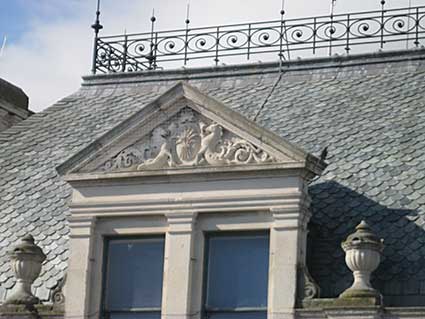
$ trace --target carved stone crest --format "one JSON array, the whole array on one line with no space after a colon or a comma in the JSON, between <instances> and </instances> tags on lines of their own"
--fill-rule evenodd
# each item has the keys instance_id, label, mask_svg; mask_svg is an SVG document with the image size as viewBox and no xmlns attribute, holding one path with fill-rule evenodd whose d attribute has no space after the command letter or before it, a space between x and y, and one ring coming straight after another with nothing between
<instances>
[{"instance_id":1,"label":"carved stone crest","mask_svg":"<svg viewBox=\"0 0 425 319\"><path fill-rule=\"evenodd\" d=\"M220 125L185 107L168 121L154 129L150 134L122 151L103 165L101 170L108 171L127 169L138 170L156 169L178 167L232 165L251 164L272 162L277 161L262 149L226 130Z\"/></svg>"}]
</instances>

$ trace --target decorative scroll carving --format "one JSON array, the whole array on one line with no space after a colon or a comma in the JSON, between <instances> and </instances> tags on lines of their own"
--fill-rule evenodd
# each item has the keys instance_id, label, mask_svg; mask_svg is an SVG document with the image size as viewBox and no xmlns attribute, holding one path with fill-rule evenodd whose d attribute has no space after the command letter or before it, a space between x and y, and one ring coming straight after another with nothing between
<instances>
[{"instance_id":1,"label":"decorative scroll carving","mask_svg":"<svg viewBox=\"0 0 425 319\"><path fill-rule=\"evenodd\" d=\"M66 280L66 275L65 273L61 280L59 280L57 285L55 289L52 291L51 300L52 301L54 305L61 305L65 303L65 297L63 293L63 288L65 284Z\"/></svg>"},{"instance_id":2,"label":"decorative scroll carving","mask_svg":"<svg viewBox=\"0 0 425 319\"><path fill-rule=\"evenodd\" d=\"M306 266L304 268L303 266L304 286L304 299L309 299L318 298L320 294L320 288L314 280L310 274Z\"/></svg>"},{"instance_id":3,"label":"decorative scroll carving","mask_svg":"<svg viewBox=\"0 0 425 319\"><path fill-rule=\"evenodd\" d=\"M320 288L310 274L306 265L299 265L297 273L298 280L297 281L297 292L298 290L297 299L302 303L303 300L309 300L321 297L320 296Z\"/></svg>"},{"instance_id":4,"label":"decorative scroll carving","mask_svg":"<svg viewBox=\"0 0 425 319\"><path fill-rule=\"evenodd\" d=\"M217 123L211 121L194 112L188 108L184 108L166 123L154 129L151 134L122 151L103 165L102 169L106 171L128 169L139 170L189 166L203 166L234 165L264 163L276 161L269 154L249 142L230 133Z\"/></svg>"}]
</instances>

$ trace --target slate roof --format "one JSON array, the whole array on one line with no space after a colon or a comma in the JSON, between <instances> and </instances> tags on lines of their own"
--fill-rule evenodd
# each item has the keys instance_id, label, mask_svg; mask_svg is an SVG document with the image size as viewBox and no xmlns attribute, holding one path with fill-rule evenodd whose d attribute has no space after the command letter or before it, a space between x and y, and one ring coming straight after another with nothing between
<instances>
[{"instance_id":1,"label":"slate roof","mask_svg":"<svg viewBox=\"0 0 425 319\"><path fill-rule=\"evenodd\" d=\"M377 234L385 239L384 259L376 274L374 283L384 293L386 305L425 305L425 50L347 57L338 57L285 63L280 74L277 64L171 71L159 71L133 74L87 77L80 90L50 107L0 134L0 300L4 299L15 283L9 267L6 251L17 239L28 232L32 233L48 257L41 274L34 284L35 292L42 300L50 300L53 289L62 277L67 268L69 231L66 220L71 189L58 175L54 168L151 101L180 80L185 80L232 108L308 151L317 154L324 146L329 146L328 167L322 177L312 182L311 187L313 217L310 224L308 263L312 275L321 288L323 297L335 297L350 285L351 275L345 265L340 243L354 228L361 219L366 219Z\"/></svg>"}]
</instances>

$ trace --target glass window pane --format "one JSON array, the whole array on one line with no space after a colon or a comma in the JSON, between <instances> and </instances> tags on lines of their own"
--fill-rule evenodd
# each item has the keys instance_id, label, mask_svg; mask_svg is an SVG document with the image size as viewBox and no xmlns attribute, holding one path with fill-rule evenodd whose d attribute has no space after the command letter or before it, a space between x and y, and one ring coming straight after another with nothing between
<instances>
[{"instance_id":1,"label":"glass window pane","mask_svg":"<svg viewBox=\"0 0 425 319\"><path fill-rule=\"evenodd\" d=\"M226 312L212 313L208 313L206 317L208 319L267 319L267 313L268 312L265 311L261 312Z\"/></svg>"},{"instance_id":2,"label":"glass window pane","mask_svg":"<svg viewBox=\"0 0 425 319\"><path fill-rule=\"evenodd\" d=\"M125 239L109 240L108 251L107 282L106 310L115 310L135 308L152 308L161 306L163 273L164 253L164 238Z\"/></svg>"},{"instance_id":3,"label":"glass window pane","mask_svg":"<svg viewBox=\"0 0 425 319\"><path fill-rule=\"evenodd\" d=\"M244 235L214 235L208 238L208 251L206 305L206 309L231 309L245 307L267 307L268 272L269 264L269 238L268 234L246 234Z\"/></svg>"},{"instance_id":4,"label":"glass window pane","mask_svg":"<svg viewBox=\"0 0 425 319\"><path fill-rule=\"evenodd\" d=\"M108 319L160 319L161 317L161 313L159 312L128 312L124 313L113 313L109 315Z\"/></svg>"}]
</instances>

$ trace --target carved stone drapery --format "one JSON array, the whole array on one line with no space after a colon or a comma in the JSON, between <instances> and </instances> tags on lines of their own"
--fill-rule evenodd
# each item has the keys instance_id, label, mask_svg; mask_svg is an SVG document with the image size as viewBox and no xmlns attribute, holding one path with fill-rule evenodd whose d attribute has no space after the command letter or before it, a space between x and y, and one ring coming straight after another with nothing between
<instances>
[{"instance_id":1,"label":"carved stone drapery","mask_svg":"<svg viewBox=\"0 0 425 319\"><path fill-rule=\"evenodd\" d=\"M165 123L154 129L150 134L122 151L103 165L100 169L104 171L125 170L139 170L156 169L177 167L233 165L265 163L276 161L273 157L258 147L226 130L220 125L208 119L186 107Z\"/></svg>"}]
</instances>

